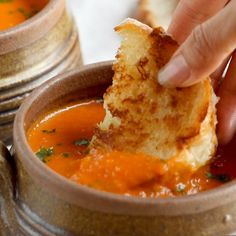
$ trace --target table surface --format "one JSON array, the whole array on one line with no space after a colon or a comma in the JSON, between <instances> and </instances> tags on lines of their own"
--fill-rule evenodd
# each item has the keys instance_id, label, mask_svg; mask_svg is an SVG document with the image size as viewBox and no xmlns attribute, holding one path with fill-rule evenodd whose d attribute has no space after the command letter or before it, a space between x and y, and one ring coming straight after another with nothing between
<instances>
[{"instance_id":1,"label":"table surface","mask_svg":"<svg viewBox=\"0 0 236 236\"><path fill-rule=\"evenodd\" d=\"M122 22L125 18L130 17L134 14L137 4L137 0L121 0L117 1L107 0L68 0L68 4L76 20L78 26L84 63L87 64L102 61L114 59L120 41L119 38L113 30L115 26Z\"/></svg>"}]
</instances>

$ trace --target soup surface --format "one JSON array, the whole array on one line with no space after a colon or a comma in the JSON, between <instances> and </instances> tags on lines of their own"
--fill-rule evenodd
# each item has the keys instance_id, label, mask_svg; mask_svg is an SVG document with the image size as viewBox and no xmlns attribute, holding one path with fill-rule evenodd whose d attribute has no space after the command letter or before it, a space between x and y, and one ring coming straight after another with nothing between
<instances>
[{"instance_id":1,"label":"soup surface","mask_svg":"<svg viewBox=\"0 0 236 236\"><path fill-rule=\"evenodd\" d=\"M37 13L39 11L48 3L48 0L0 0L0 30L4 30L14 26L26 20Z\"/></svg>"},{"instance_id":2,"label":"soup surface","mask_svg":"<svg viewBox=\"0 0 236 236\"><path fill-rule=\"evenodd\" d=\"M88 146L97 124L104 118L105 113L101 102L94 100L94 101L78 103L71 103L62 108L51 111L38 119L27 132L28 142L38 158L42 160L46 165L58 173L71 180L100 190L116 193L144 197L163 197L176 196L186 194L193 194L219 186L236 177L236 158L234 158L233 147L236 143L235 139L227 147L219 148L214 160L194 173L186 166L178 164L178 160L174 160L165 162L149 156L142 154L123 153L114 150L109 152L95 151L88 154Z\"/></svg>"}]
</instances>

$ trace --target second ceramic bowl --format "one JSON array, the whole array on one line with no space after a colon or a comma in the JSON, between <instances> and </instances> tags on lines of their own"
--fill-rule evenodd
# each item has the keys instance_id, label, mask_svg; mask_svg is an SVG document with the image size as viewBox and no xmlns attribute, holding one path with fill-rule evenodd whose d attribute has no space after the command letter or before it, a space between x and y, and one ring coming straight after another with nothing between
<instances>
[{"instance_id":1,"label":"second ceramic bowl","mask_svg":"<svg viewBox=\"0 0 236 236\"><path fill-rule=\"evenodd\" d=\"M36 15L15 27L0 32L0 118L0 140L8 141L12 135L12 123L19 106L26 96L34 89L52 77L65 71L76 67L82 63L79 41L77 30L74 20L67 8L64 0L49 0L48 4Z\"/></svg>"}]
</instances>

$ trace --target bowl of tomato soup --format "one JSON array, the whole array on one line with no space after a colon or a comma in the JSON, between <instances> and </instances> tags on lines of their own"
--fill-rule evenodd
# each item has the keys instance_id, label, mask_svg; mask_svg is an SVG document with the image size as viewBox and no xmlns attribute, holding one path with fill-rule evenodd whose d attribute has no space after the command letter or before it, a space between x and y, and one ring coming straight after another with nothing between
<instances>
[{"instance_id":1,"label":"bowl of tomato soup","mask_svg":"<svg viewBox=\"0 0 236 236\"><path fill-rule=\"evenodd\" d=\"M141 154L124 153L113 150L105 153L88 152L88 147L97 125L105 116L102 97L107 88L111 84L113 75L112 62L104 62L83 67L56 77L38 88L25 100L17 114L14 125L14 146L10 154L1 144L0 152L1 156L2 190L1 194L5 204L5 216L2 220L1 226L7 232L17 233L47 235L137 235L141 236L152 235L211 235L232 233L235 229L236 205L235 165L236 161L234 157L236 138L227 147L219 147L215 158L205 166L193 173L186 168L170 163L161 162L154 158Z\"/></svg>"},{"instance_id":2,"label":"bowl of tomato soup","mask_svg":"<svg viewBox=\"0 0 236 236\"><path fill-rule=\"evenodd\" d=\"M67 8L64 0L5 0L0 2L0 66L0 140L7 141L12 137L12 124L16 113L19 106L32 90L36 88L44 82L58 74L82 64L77 28L73 18Z\"/></svg>"}]
</instances>

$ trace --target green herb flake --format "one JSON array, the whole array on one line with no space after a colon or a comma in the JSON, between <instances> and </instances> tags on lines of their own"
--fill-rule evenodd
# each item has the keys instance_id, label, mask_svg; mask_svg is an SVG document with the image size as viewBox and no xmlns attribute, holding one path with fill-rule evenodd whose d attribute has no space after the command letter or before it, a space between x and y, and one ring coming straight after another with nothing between
<instances>
[{"instance_id":1,"label":"green herb flake","mask_svg":"<svg viewBox=\"0 0 236 236\"><path fill-rule=\"evenodd\" d=\"M186 185L182 183L180 183L176 185L176 192L181 193L185 191L186 187Z\"/></svg>"},{"instance_id":2,"label":"green herb flake","mask_svg":"<svg viewBox=\"0 0 236 236\"><path fill-rule=\"evenodd\" d=\"M31 12L26 11L24 8L21 7L17 9L19 13L20 13L27 19L33 16L34 14Z\"/></svg>"},{"instance_id":3,"label":"green herb flake","mask_svg":"<svg viewBox=\"0 0 236 236\"><path fill-rule=\"evenodd\" d=\"M54 148L52 147L49 148L41 147L37 153L36 151L36 155L39 159L45 163L47 158L48 157L52 156L54 153Z\"/></svg>"},{"instance_id":4,"label":"green herb flake","mask_svg":"<svg viewBox=\"0 0 236 236\"><path fill-rule=\"evenodd\" d=\"M72 154L68 153L64 152L66 153L62 153L62 156L65 158L67 158Z\"/></svg>"},{"instance_id":5,"label":"green herb flake","mask_svg":"<svg viewBox=\"0 0 236 236\"><path fill-rule=\"evenodd\" d=\"M54 129L48 130L42 130L43 133L47 134L51 134L56 132L56 131L55 127Z\"/></svg>"},{"instance_id":6,"label":"green herb flake","mask_svg":"<svg viewBox=\"0 0 236 236\"><path fill-rule=\"evenodd\" d=\"M229 182L231 180L230 176L226 174L213 174L209 172L206 172L206 177L210 179L214 179L220 182L224 182L222 183Z\"/></svg>"},{"instance_id":7,"label":"green herb flake","mask_svg":"<svg viewBox=\"0 0 236 236\"><path fill-rule=\"evenodd\" d=\"M213 179L214 177L214 175L210 172L206 172L205 174L208 179Z\"/></svg>"},{"instance_id":8,"label":"green herb flake","mask_svg":"<svg viewBox=\"0 0 236 236\"><path fill-rule=\"evenodd\" d=\"M74 145L79 146L88 146L90 143L91 142L87 139L81 139L76 141L75 140Z\"/></svg>"}]
</instances>

